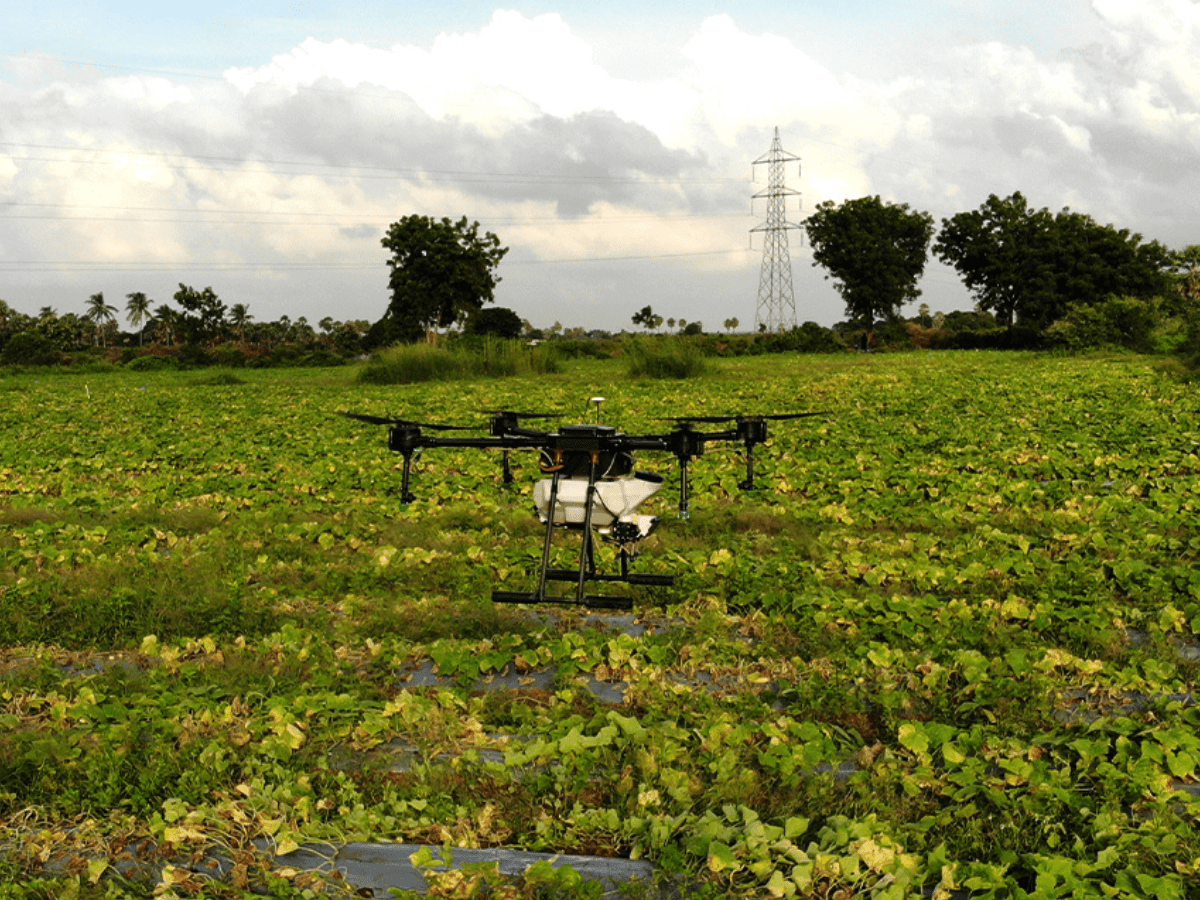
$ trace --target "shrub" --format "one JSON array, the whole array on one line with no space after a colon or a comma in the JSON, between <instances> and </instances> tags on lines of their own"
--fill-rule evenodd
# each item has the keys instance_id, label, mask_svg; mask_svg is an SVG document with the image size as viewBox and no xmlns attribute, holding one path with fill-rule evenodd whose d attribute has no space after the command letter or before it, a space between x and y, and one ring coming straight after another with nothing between
<instances>
[{"instance_id":1,"label":"shrub","mask_svg":"<svg viewBox=\"0 0 1200 900\"><path fill-rule=\"evenodd\" d=\"M32 332L23 332L12 336L0 351L0 363L7 365L54 365L63 361L63 356L52 341L42 335Z\"/></svg>"},{"instance_id":2,"label":"shrub","mask_svg":"<svg viewBox=\"0 0 1200 900\"><path fill-rule=\"evenodd\" d=\"M545 374L560 371L560 364L553 348L545 344L531 347L518 341L502 341L487 339L476 345L462 343L448 347L438 347L427 344L402 344L386 349L359 372L359 381L371 384L401 384L437 380L451 380L478 377L502 377L523 374Z\"/></svg>"},{"instance_id":3,"label":"shrub","mask_svg":"<svg viewBox=\"0 0 1200 900\"><path fill-rule=\"evenodd\" d=\"M178 361L172 356L147 355L137 357L124 366L129 370L142 372L149 371L156 371L179 368Z\"/></svg>"},{"instance_id":4,"label":"shrub","mask_svg":"<svg viewBox=\"0 0 1200 900\"><path fill-rule=\"evenodd\" d=\"M217 365L227 367L244 367L247 362L247 357L244 351L236 344L227 343L217 346L212 352L213 360Z\"/></svg>"},{"instance_id":5,"label":"shrub","mask_svg":"<svg viewBox=\"0 0 1200 900\"><path fill-rule=\"evenodd\" d=\"M707 370L707 363L700 345L696 341L679 338L651 338L640 335L633 335L624 342L628 373L634 377L685 379L703 375Z\"/></svg>"},{"instance_id":6,"label":"shrub","mask_svg":"<svg viewBox=\"0 0 1200 900\"><path fill-rule=\"evenodd\" d=\"M1152 334L1161 323L1160 302L1157 298L1144 299L1140 298L1110 296L1095 304L1072 304L1064 317L1047 328L1047 338L1052 344L1075 351L1107 347L1120 347L1141 352L1150 352L1153 348Z\"/></svg>"},{"instance_id":7,"label":"shrub","mask_svg":"<svg viewBox=\"0 0 1200 900\"><path fill-rule=\"evenodd\" d=\"M845 351L846 347L834 331L811 321L808 321L785 332L765 336L762 340L765 352L784 352L825 353Z\"/></svg>"}]
</instances>

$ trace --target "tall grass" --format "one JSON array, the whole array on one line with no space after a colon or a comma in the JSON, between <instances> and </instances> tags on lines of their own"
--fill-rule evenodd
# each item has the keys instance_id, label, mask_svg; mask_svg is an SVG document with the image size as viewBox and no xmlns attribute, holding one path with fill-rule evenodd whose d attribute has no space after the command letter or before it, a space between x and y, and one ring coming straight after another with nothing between
<instances>
[{"instance_id":1,"label":"tall grass","mask_svg":"<svg viewBox=\"0 0 1200 900\"><path fill-rule=\"evenodd\" d=\"M396 345L383 351L360 372L359 381L371 384L402 384L428 381L554 373L560 371L561 365L553 347L547 345L529 346L523 342L490 339L474 344L457 343L446 347L421 343Z\"/></svg>"},{"instance_id":2,"label":"tall grass","mask_svg":"<svg viewBox=\"0 0 1200 900\"><path fill-rule=\"evenodd\" d=\"M627 339L624 347L628 373L634 377L669 379L683 379L701 376L707 371L708 365L701 343L682 337L650 337L635 335Z\"/></svg>"}]
</instances>

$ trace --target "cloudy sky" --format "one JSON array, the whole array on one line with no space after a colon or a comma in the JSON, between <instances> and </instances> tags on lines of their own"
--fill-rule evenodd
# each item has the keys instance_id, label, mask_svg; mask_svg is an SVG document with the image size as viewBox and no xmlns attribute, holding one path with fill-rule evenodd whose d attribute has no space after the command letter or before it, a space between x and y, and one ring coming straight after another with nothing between
<instances>
[{"instance_id":1,"label":"cloudy sky","mask_svg":"<svg viewBox=\"0 0 1200 900\"><path fill-rule=\"evenodd\" d=\"M379 242L388 224L410 213L477 220L509 247L496 300L534 323L622 329L641 306L717 330L728 317L753 326L762 257L762 223L766 167L751 165L770 148L774 130L802 164L789 166L790 220L798 222L820 202L877 194L943 218L1020 189L1036 207L1071 208L1178 248L1200 242L1200 3L1184 0L804 0L733 5L710 0L516 3L339 0L178 3L61 0L54 4L0 2L0 298L21 311L81 312L95 291L122 309L130 291L168 302L180 283L211 287L228 303L247 303L256 319L378 318L387 306L386 254ZM797 320L834 324L845 308L795 230L789 233ZM931 260L921 287L934 311L971 307L956 274Z\"/></svg>"}]
</instances>

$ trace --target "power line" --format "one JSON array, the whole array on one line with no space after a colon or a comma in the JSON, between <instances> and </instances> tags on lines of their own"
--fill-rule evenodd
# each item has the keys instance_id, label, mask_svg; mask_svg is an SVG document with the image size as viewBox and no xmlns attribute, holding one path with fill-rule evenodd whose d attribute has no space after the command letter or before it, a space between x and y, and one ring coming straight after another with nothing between
<instances>
[{"instance_id":1,"label":"power line","mask_svg":"<svg viewBox=\"0 0 1200 900\"><path fill-rule=\"evenodd\" d=\"M100 221L206 224L239 224L286 225L293 224L357 226L368 224L389 224L396 219L394 215L362 215L355 212L335 213L311 212L300 210L275 211L262 209L192 209L165 206L153 207L140 206L33 203L14 201L0 201L0 212L9 207L55 210L96 210L108 212L161 213L187 214L189 218L176 218L109 215L3 214L1 218L19 220L73 221L77 222ZM584 216L567 218L556 216L480 216L481 221L491 225L514 225L552 222L558 225L597 225L644 221L677 220L707 220L745 218L746 213L645 213L647 214ZM213 218L219 216L269 216L274 218L262 221L239 218ZM289 222L288 219L311 219L324 221Z\"/></svg>"},{"instance_id":2,"label":"power line","mask_svg":"<svg viewBox=\"0 0 1200 900\"><path fill-rule=\"evenodd\" d=\"M700 178L587 174L548 174L544 172L487 172L475 170L447 170L362 164L344 164L191 154L180 152L24 144L19 142L0 142L0 147L17 147L59 151L74 154L103 154L122 157L115 160L66 158L26 155L8 155L9 160L83 165L128 167L134 164L130 158L143 157L170 163L172 168L183 171L230 171L225 166L191 165L190 161L225 163L238 167L240 171L267 172L271 174L394 180L400 178L418 177L433 180L454 180L466 183L543 184L576 184L587 185L610 184L741 184L740 179L722 177ZM278 167L303 167L304 171L278 172ZM261 166L248 170L245 166Z\"/></svg>"},{"instance_id":3,"label":"power line","mask_svg":"<svg viewBox=\"0 0 1200 900\"><path fill-rule=\"evenodd\" d=\"M85 261L26 260L22 261L0 261L0 271L11 272L68 271L144 271L148 272L167 271L252 271L262 269L315 270L379 270L383 266L380 262L362 263L301 263L281 261L236 263L153 262L125 261L121 262ZM677 253L546 259L513 259L504 261L506 266L568 264L667 259L738 254L747 252L740 248L735 249L700 251Z\"/></svg>"}]
</instances>

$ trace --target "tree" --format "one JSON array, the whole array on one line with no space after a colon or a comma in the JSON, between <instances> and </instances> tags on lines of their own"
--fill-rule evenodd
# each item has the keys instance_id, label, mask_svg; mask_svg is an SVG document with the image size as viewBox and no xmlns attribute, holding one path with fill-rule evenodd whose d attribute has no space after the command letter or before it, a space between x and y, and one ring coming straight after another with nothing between
<instances>
[{"instance_id":1,"label":"tree","mask_svg":"<svg viewBox=\"0 0 1200 900\"><path fill-rule=\"evenodd\" d=\"M1170 267L1173 281L1175 303L1171 304L1173 310L1186 313L1200 310L1200 245L1192 245L1172 254Z\"/></svg>"},{"instance_id":2,"label":"tree","mask_svg":"<svg viewBox=\"0 0 1200 900\"><path fill-rule=\"evenodd\" d=\"M662 317L654 313L651 306L647 305L632 316L633 324L642 326L647 330L654 330L658 328L662 325L663 321Z\"/></svg>"},{"instance_id":3,"label":"tree","mask_svg":"<svg viewBox=\"0 0 1200 900\"><path fill-rule=\"evenodd\" d=\"M476 311L468 318L464 329L467 334L480 335L487 335L507 339L518 339L523 332L524 324L519 316L510 309L499 307L493 307Z\"/></svg>"},{"instance_id":4,"label":"tree","mask_svg":"<svg viewBox=\"0 0 1200 900\"><path fill-rule=\"evenodd\" d=\"M179 329L180 315L178 311L166 304L160 304L151 316L150 329L153 339L160 344L167 346L174 345Z\"/></svg>"},{"instance_id":5,"label":"tree","mask_svg":"<svg viewBox=\"0 0 1200 900\"><path fill-rule=\"evenodd\" d=\"M725 319L723 324L727 331L731 333L739 327L740 321L735 317Z\"/></svg>"},{"instance_id":6,"label":"tree","mask_svg":"<svg viewBox=\"0 0 1200 900\"><path fill-rule=\"evenodd\" d=\"M469 223L465 216L457 222L411 214L392 224L380 243L391 252L389 284L391 299L385 318L392 319L392 332L410 340L418 339L430 330L448 327L494 299L495 287L500 280L495 274L495 269L508 251L493 233L479 233L479 222Z\"/></svg>"},{"instance_id":7,"label":"tree","mask_svg":"<svg viewBox=\"0 0 1200 900\"><path fill-rule=\"evenodd\" d=\"M143 292L135 292L127 294L126 314L127 320L132 327L138 330L139 336L139 347L143 342L144 332L143 325L149 321L150 315L151 302Z\"/></svg>"},{"instance_id":8,"label":"tree","mask_svg":"<svg viewBox=\"0 0 1200 900\"><path fill-rule=\"evenodd\" d=\"M106 303L102 291L90 296L85 317L92 322L96 330L96 341L97 345L104 343L104 326L109 323L115 321L116 308Z\"/></svg>"},{"instance_id":9,"label":"tree","mask_svg":"<svg viewBox=\"0 0 1200 900\"><path fill-rule=\"evenodd\" d=\"M1011 326L1015 323L1042 328L1062 317L1073 304L1095 304L1110 295L1148 297L1163 293L1168 287L1169 250L1156 242L1143 243L1140 235L1096 223L1091 217L1065 209L1057 214L1031 208L1020 191L1004 199L991 195L978 210L960 213L944 220L933 249L938 258L956 269L982 309L993 313L1000 325Z\"/></svg>"},{"instance_id":10,"label":"tree","mask_svg":"<svg viewBox=\"0 0 1200 900\"><path fill-rule=\"evenodd\" d=\"M823 201L805 222L815 265L824 266L845 303L848 315L871 330L876 319L895 319L900 307L921 295L916 283L923 272L934 230L933 219L928 213L912 210L905 204L887 203L876 196L847 200L839 206L832 201Z\"/></svg>"},{"instance_id":11,"label":"tree","mask_svg":"<svg viewBox=\"0 0 1200 900\"><path fill-rule=\"evenodd\" d=\"M176 333L181 341L186 344L203 344L214 340L222 335L226 326L225 318L226 306L209 286L200 291L181 283L173 298L182 308L175 325Z\"/></svg>"},{"instance_id":12,"label":"tree","mask_svg":"<svg viewBox=\"0 0 1200 900\"><path fill-rule=\"evenodd\" d=\"M233 329L239 340L244 340L246 329L253 316L249 311L248 305L243 303L234 303L229 310L229 324Z\"/></svg>"}]
</instances>

